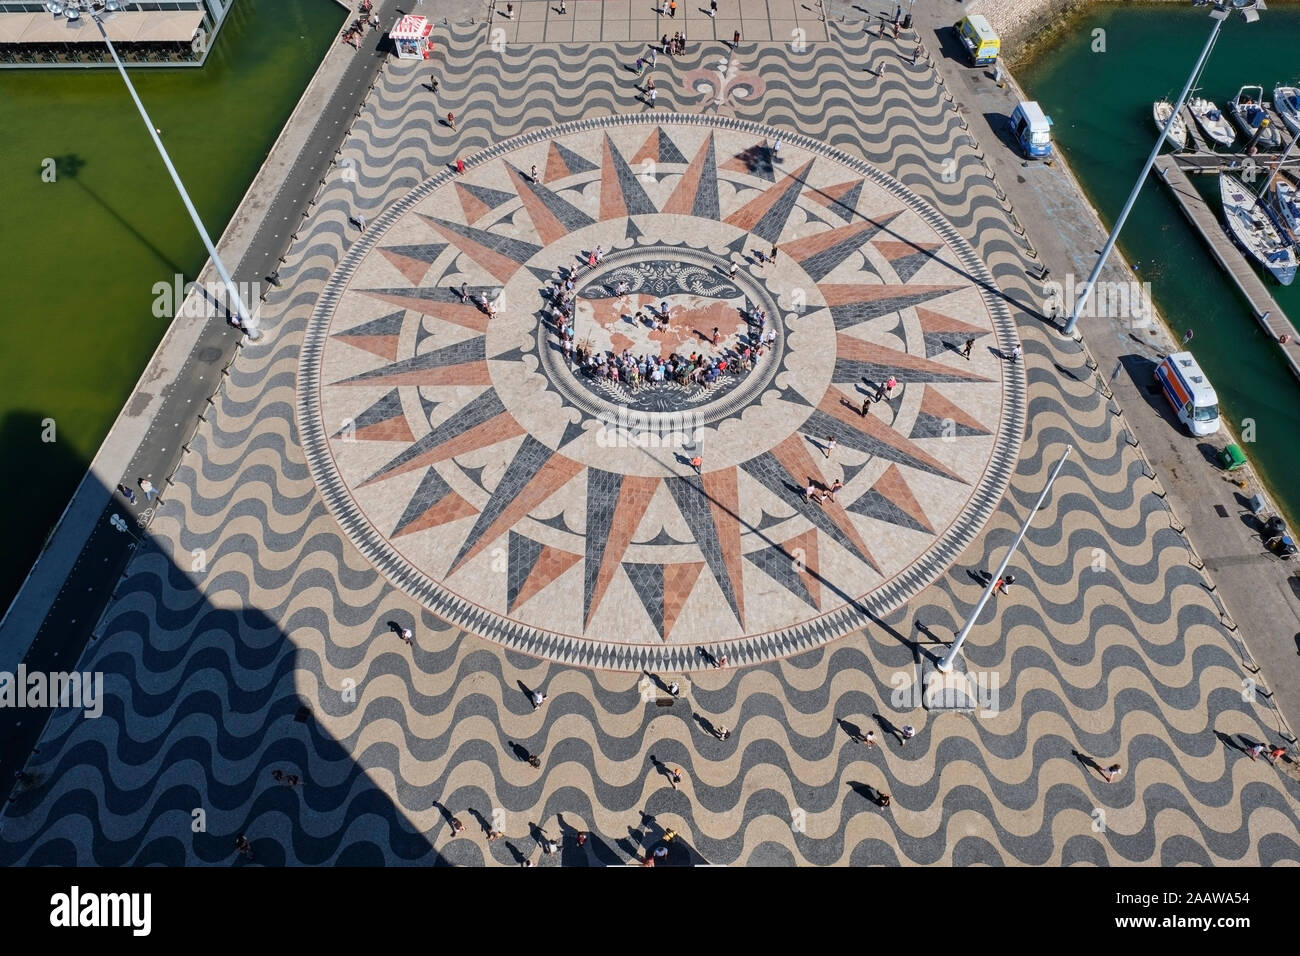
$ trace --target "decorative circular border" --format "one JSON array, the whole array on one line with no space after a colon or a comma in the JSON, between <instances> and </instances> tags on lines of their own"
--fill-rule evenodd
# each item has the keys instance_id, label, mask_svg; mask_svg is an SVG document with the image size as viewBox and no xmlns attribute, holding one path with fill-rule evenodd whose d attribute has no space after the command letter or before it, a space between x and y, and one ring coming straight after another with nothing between
<instances>
[{"instance_id":1,"label":"decorative circular border","mask_svg":"<svg viewBox=\"0 0 1300 956\"><path fill-rule=\"evenodd\" d=\"M298 372L297 424L308 467L327 506L356 548L396 586L450 623L514 651L566 664L611 670L688 672L708 668L696 647L705 646L735 665L754 664L817 648L886 616L937 579L977 535L1005 493L1018 458L1027 411L1024 363L1004 364L1000 425L989 461L967 504L945 533L914 562L871 593L821 617L779 630L722 642L664 646L609 643L550 632L514 621L458 597L408 561L375 529L353 499L334 462L319 410L321 365L334 310L358 266L392 225L460 173L448 169L419 185L392 205L348 248L321 293L305 330ZM1019 340L1013 319L997 291L993 278L972 247L939 212L899 182L868 163L810 137L747 120L665 112L652 117L625 115L579 120L526 133L498 143L465 162L471 169L519 148L580 132L613 127L691 125L741 132L763 139L777 139L848 167L899 199L943 239L977 285L991 317L999 349L1008 354Z\"/></svg>"}]
</instances>

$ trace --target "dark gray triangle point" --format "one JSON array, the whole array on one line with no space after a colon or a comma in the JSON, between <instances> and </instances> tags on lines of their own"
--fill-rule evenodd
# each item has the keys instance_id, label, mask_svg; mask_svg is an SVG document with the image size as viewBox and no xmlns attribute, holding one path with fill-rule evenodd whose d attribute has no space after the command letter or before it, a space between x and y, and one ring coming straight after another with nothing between
<instances>
[{"instance_id":1,"label":"dark gray triangle point","mask_svg":"<svg viewBox=\"0 0 1300 956\"><path fill-rule=\"evenodd\" d=\"M776 545L746 554L746 558L806 604L816 609L815 603L801 576L795 569L795 559L782 546Z\"/></svg>"},{"instance_id":2,"label":"dark gray triangle point","mask_svg":"<svg viewBox=\"0 0 1300 956\"><path fill-rule=\"evenodd\" d=\"M544 548L543 544L511 530L509 534L507 548L507 610L513 610L519 593L533 570Z\"/></svg>"},{"instance_id":3,"label":"dark gray triangle point","mask_svg":"<svg viewBox=\"0 0 1300 956\"><path fill-rule=\"evenodd\" d=\"M675 477L664 480L666 485L722 591L738 621L740 617L738 602L727 569L709 501L703 490L698 478Z\"/></svg>"},{"instance_id":4,"label":"dark gray triangle point","mask_svg":"<svg viewBox=\"0 0 1300 956\"><path fill-rule=\"evenodd\" d=\"M653 623L657 634L662 638L664 623L664 569L662 564L625 563L621 565L632 584L647 614Z\"/></svg>"}]
</instances>

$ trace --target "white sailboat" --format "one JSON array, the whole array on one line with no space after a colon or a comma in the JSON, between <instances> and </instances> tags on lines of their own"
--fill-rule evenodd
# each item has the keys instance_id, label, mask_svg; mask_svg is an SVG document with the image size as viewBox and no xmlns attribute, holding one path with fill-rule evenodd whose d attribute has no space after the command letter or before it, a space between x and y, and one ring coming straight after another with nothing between
<instances>
[{"instance_id":1,"label":"white sailboat","mask_svg":"<svg viewBox=\"0 0 1300 956\"><path fill-rule=\"evenodd\" d=\"M1279 172L1275 178L1272 193L1272 204L1284 229L1293 243L1300 242L1300 186L1295 179L1284 173Z\"/></svg>"},{"instance_id":2,"label":"white sailboat","mask_svg":"<svg viewBox=\"0 0 1300 956\"><path fill-rule=\"evenodd\" d=\"M1236 134L1229 120L1223 115L1214 102L1200 97L1194 97L1188 103L1189 109L1200 128L1211 141L1226 148L1232 148L1236 139Z\"/></svg>"},{"instance_id":3,"label":"white sailboat","mask_svg":"<svg viewBox=\"0 0 1300 956\"><path fill-rule=\"evenodd\" d=\"M1273 96L1273 107L1283 122L1294 135L1300 136L1300 87L1279 85L1274 87Z\"/></svg>"},{"instance_id":4,"label":"white sailboat","mask_svg":"<svg viewBox=\"0 0 1300 956\"><path fill-rule=\"evenodd\" d=\"M1254 194L1243 185L1239 179L1227 173L1220 173L1220 188L1226 223L1230 233L1248 254L1257 261L1283 285L1290 285L1295 278L1297 263L1295 248L1281 237L1277 228Z\"/></svg>"},{"instance_id":5,"label":"white sailboat","mask_svg":"<svg viewBox=\"0 0 1300 956\"><path fill-rule=\"evenodd\" d=\"M1186 148L1187 136L1186 123L1181 115L1174 116L1173 121L1166 130L1166 125L1169 121L1173 110L1173 104L1166 99L1160 99L1153 104L1153 115L1158 131L1165 130L1166 140L1178 150Z\"/></svg>"}]
</instances>

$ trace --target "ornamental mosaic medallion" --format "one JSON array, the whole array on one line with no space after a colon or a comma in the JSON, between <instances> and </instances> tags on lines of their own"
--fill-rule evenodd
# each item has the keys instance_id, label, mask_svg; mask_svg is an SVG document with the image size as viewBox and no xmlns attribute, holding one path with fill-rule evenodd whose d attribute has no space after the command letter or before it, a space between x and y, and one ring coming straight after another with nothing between
<instances>
[{"instance_id":1,"label":"ornamental mosaic medallion","mask_svg":"<svg viewBox=\"0 0 1300 956\"><path fill-rule=\"evenodd\" d=\"M1024 414L1023 371L1003 358L1016 342L1014 327L987 272L964 240L929 206L873 167L813 141L737 120L675 116L584 121L510 140L419 186L355 240L317 305L304 346L299 379L299 423L314 478L351 541L395 584L456 625L530 654L597 667L689 669L704 662L700 645L740 663L791 653L842 635L899 606L948 567L996 507L1014 465ZM573 275L568 315L553 310L551 290ZM614 359L632 357L614 378Z\"/></svg>"}]
</instances>

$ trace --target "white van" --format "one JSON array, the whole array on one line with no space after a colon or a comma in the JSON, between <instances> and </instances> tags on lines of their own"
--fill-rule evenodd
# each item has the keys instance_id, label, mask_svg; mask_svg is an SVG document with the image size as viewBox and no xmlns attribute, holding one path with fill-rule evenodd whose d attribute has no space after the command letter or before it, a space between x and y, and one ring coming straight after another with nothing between
<instances>
[{"instance_id":1,"label":"white van","mask_svg":"<svg viewBox=\"0 0 1300 956\"><path fill-rule=\"evenodd\" d=\"M1170 353L1156 368L1155 376L1179 418L1194 436L1207 436L1216 433L1221 428L1216 393L1190 352Z\"/></svg>"}]
</instances>

